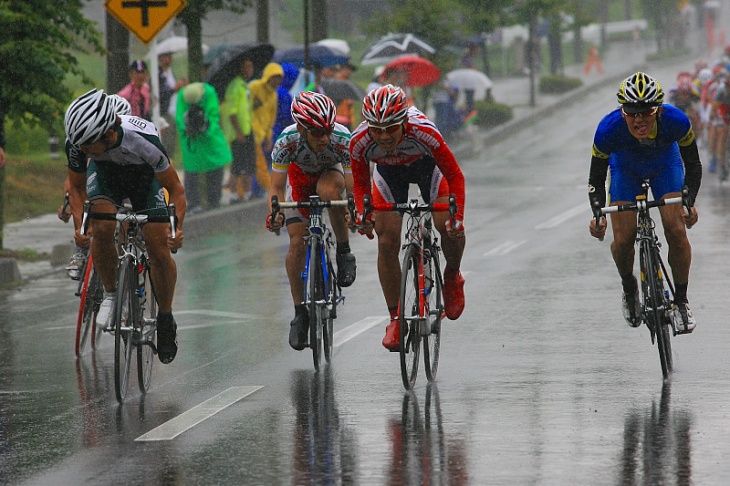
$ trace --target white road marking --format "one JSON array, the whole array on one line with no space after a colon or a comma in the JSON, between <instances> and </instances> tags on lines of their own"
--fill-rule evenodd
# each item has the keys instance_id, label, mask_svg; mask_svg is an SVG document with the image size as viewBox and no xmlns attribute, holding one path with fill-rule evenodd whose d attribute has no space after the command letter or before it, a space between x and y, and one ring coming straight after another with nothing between
<instances>
[{"instance_id":1,"label":"white road marking","mask_svg":"<svg viewBox=\"0 0 730 486\"><path fill-rule=\"evenodd\" d=\"M337 332L333 333L333 347L337 347L356 337L362 333L379 324L389 321L389 317L385 316L369 316Z\"/></svg>"},{"instance_id":2,"label":"white road marking","mask_svg":"<svg viewBox=\"0 0 730 486\"><path fill-rule=\"evenodd\" d=\"M579 215L584 213L589 214L589 209L586 204L581 204L558 215L534 227L538 230L545 229L550 229L555 227Z\"/></svg>"},{"instance_id":3,"label":"white road marking","mask_svg":"<svg viewBox=\"0 0 730 486\"><path fill-rule=\"evenodd\" d=\"M240 319L248 319L257 318L257 315L245 314L221 311L200 309L195 309L191 310L187 310L175 311L174 314L175 316L182 315L200 315L214 317L224 317Z\"/></svg>"},{"instance_id":4,"label":"white road marking","mask_svg":"<svg viewBox=\"0 0 730 486\"><path fill-rule=\"evenodd\" d=\"M521 240L516 242L514 241L507 241L493 248L482 255L486 257L496 256L500 256L504 255L525 244L529 240Z\"/></svg>"},{"instance_id":5,"label":"white road marking","mask_svg":"<svg viewBox=\"0 0 730 486\"><path fill-rule=\"evenodd\" d=\"M262 386L243 386L239 387L232 387L198 405L178 416L164 423L134 440L139 442L148 441L152 441L171 440L186 431L240 400L262 388Z\"/></svg>"}]
</instances>

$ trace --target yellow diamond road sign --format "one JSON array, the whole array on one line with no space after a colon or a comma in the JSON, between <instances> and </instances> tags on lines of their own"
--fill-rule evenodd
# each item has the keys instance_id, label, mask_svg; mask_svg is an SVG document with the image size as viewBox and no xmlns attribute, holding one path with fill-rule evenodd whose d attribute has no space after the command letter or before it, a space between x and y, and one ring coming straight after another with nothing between
<instances>
[{"instance_id":1,"label":"yellow diamond road sign","mask_svg":"<svg viewBox=\"0 0 730 486\"><path fill-rule=\"evenodd\" d=\"M187 4L186 0L106 0L105 7L123 26L133 33L143 42L147 44L160 32L167 23L179 13Z\"/></svg>"}]
</instances>

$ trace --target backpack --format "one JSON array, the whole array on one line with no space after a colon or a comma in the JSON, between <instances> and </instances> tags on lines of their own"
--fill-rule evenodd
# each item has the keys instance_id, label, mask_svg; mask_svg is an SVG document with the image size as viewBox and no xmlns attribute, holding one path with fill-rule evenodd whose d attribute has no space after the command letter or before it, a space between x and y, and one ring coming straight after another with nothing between
<instances>
[{"instance_id":1,"label":"backpack","mask_svg":"<svg viewBox=\"0 0 730 486\"><path fill-rule=\"evenodd\" d=\"M193 138L208 131L210 123L206 116L204 109L201 105L196 104L190 106L184 116L185 126L185 132L189 138Z\"/></svg>"}]
</instances>

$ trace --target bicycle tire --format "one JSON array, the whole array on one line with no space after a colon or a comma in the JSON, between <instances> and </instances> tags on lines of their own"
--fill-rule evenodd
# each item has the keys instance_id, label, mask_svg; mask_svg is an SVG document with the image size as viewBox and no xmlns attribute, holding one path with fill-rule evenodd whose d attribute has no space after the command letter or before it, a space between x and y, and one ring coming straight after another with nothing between
<instances>
[{"instance_id":1,"label":"bicycle tire","mask_svg":"<svg viewBox=\"0 0 730 486\"><path fill-rule=\"evenodd\" d=\"M149 390L155 355L156 343L156 328L157 302L148 262L145 258L144 267L144 286L138 289L138 297L140 316L139 322L139 327L135 326L137 357L138 383L140 391L144 394Z\"/></svg>"},{"instance_id":2,"label":"bicycle tire","mask_svg":"<svg viewBox=\"0 0 730 486\"><path fill-rule=\"evenodd\" d=\"M426 297L429 311L429 315L427 323L428 327L428 334L423 337L424 359L424 365L427 378L430 381L434 381L437 373L440 353L441 329L441 325L444 314L443 287L443 280L440 269L440 260L438 251L433 246L430 250L430 264L429 266L431 275L426 277L431 278L432 282L431 287Z\"/></svg>"},{"instance_id":3,"label":"bicycle tire","mask_svg":"<svg viewBox=\"0 0 730 486\"><path fill-rule=\"evenodd\" d=\"M92 330L95 318L94 303L94 296L95 292L93 286L98 283L98 277L95 279L92 278L95 274L91 260L90 256L84 268L83 277L80 294L79 308L78 313L74 348L76 357L81 356L85 347L89 335Z\"/></svg>"},{"instance_id":4,"label":"bicycle tire","mask_svg":"<svg viewBox=\"0 0 730 486\"><path fill-rule=\"evenodd\" d=\"M100 339L103 332L101 327L97 326L97 322L96 315L97 315L104 296L104 291L101 279L95 269L93 270L92 279L93 284L89 287L94 291L88 295L93 298L94 317L92 321L91 334L92 338L91 343L92 350L96 350L100 342Z\"/></svg>"},{"instance_id":5,"label":"bicycle tire","mask_svg":"<svg viewBox=\"0 0 730 486\"><path fill-rule=\"evenodd\" d=\"M421 337L419 332L420 324L420 311L419 298L420 294L419 275L419 249L412 245L407 245L405 251L402 262L402 271L400 289L399 312L399 326L400 338L399 349L402 381L406 390L411 390L416 382L420 352Z\"/></svg>"},{"instance_id":6,"label":"bicycle tire","mask_svg":"<svg viewBox=\"0 0 730 486\"><path fill-rule=\"evenodd\" d=\"M310 249L308 271L308 287L309 291L308 295L309 327L309 344L312 351L313 363L316 370L320 369L322 354L322 327L323 317L322 313L323 309L323 280L321 246L320 240L312 236L309 245Z\"/></svg>"},{"instance_id":7,"label":"bicycle tire","mask_svg":"<svg viewBox=\"0 0 730 486\"><path fill-rule=\"evenodd\" d=\"M640 261L642 272L642 288L644 301L643 306L647 324L651 331L652 338L656 340L663 377L667 379L672 370L671 347L666 330L664 316L666 312L663 291L663 287L660 283L661 279L653 254L653 249L645 244L640 247Z\"/></svg>"},{"instance_id":8,"label":"bicycle tire","mask_svg":"<svg viewBox=\"0 0 730 486\"><path fill-rule=\"evenodd\" d=\"M132 329L134 324L135 306L135 294L137 271L131 259L127 257L120 265L117 282L117 297L114 316L115 350L114 370L115 374L115 391L118 402L123 403L128 387L131 364L131 356L133 344L133 338Z\"/></svg>"},{"instance_id":9,"label":"bicycle tire","mask_svg":"<svg viewBox=\"0 0 730 486\"><path fill-rule=\"evenodd\" d=\"M333 325L337 310L336 309L338 303L339 293L339 288L334 271L329 251L327 249L325 252L327 262L328 278L324 279L327 284L324 291L328 294L329 307L325 308L325 314L323 322L323 346L325 359L327 363L331 363L333 348Z\"/></svg>"}]
</instances>

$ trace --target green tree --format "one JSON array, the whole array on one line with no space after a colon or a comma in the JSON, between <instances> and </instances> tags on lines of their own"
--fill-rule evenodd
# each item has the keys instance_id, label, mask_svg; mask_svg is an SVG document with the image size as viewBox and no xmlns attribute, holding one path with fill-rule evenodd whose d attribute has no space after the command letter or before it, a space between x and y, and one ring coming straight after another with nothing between
<instances>
[{"instance_id":1,"label":"green tree","mask_svg":"<svg viewBox=\"0 0 730 486\"><path fill-rule=\"evenodd\" d=\"M202 27L202 21L208 12L216 10L224 10L236 13L244 13L247 9L253 5L253 0L188 0L187 5L177 17L186 27L188 40L188 76L191 82L202 81L203 77Z\"/></svg>"},{"instance_id":2,"label":"green tree","mask_svg":"<svg viewBox=\"0 0 730 486\"><path fill-rule=\"evenodd\" d=\"M77 75L90 82L81 70L73 52L104 52L100 35L95 24L82 16L82 0L0 0L0 115L15 122L39 124L52 131L59 122L60 118L70 100L71 94L64 81L68 75Z\"/></svg>"},{"instance_id":3,"label":"green tree","mask_svg":"<svg viewBox=\"0 0 730 486\"><path fill-rule=\"evenodd\" d=\"M685 39L682 36L683 29L681 28L680 13L678 9L676 0L643 0L641 1L644 14L654 26L658 53L674 47L683 47Z\"/></svg>"}]
</instances>

